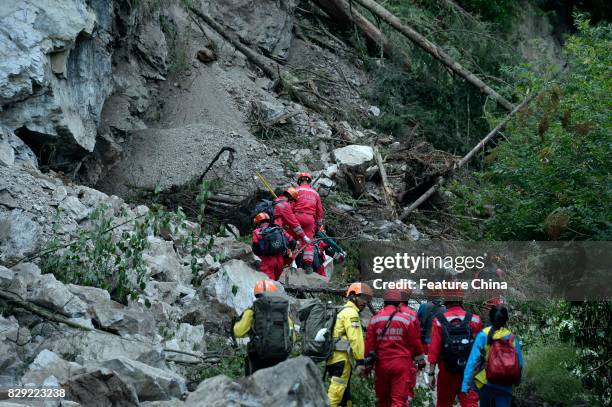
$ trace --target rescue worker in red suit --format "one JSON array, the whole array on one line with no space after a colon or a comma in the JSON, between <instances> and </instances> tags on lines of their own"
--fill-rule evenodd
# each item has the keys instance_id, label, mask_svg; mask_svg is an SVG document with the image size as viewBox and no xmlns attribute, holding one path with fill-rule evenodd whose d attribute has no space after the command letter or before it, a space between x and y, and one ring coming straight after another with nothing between
<instances>
[{"instance_id":1,"label":"rescue worker in red suit","mask_svg":"<svg viewBox=\"0 0 612 407\"><path fill-rule=\"evenodd\" d=\"M437 384L436 392L437 400L436 407L452 407L458 396L461 407L478 407L478 395L473 389L466 393L461 393L461 388L463 373L452 373L446 370L441 355L443 344L443 328L442 324L437 317L433 319L432 328L431 339L429 347L428 360L430 364L428 373L430 381L430 387L433 388ZM447 310L441 315L451 323L458 320L462 322L467 313L462 307L464 292L460 289L455 290L445 290L444 295ZM482 330L483 325L479 315L473 314L470 323L473 338ZM436 380L435 373L436 365L439 365L439 372Z\"/></svg>"},{"instance_id":2,"label":"rescue worker in red suit","mask_svg":"<svg viewBox=\"0 0 612 407\"><path fill-rule=\"evenodd\" d=\"M304 233L304 231L296 217L293 210L292 205L298 198L298 193L297 188L289 187L278 197L273 201L275 202L274 209L274 223L286 229L293 238L302 242L307 245L311 243L311 239Z\"/></svg>"},{"instance_id":3,"label":"rescue worker in red suit","mask_svg":"<svg viewBox=\"0 0 612 407\"><path fill-rule=\"evenodd\" d=\"M384 308L371 319L367 329L365 350L368 357L375 355L375 389L379 407L406 407L409 403L409 390L410 376L415 362L419 363L420 367L424 369L425 363L420 340L420 331L415 324L416 318L401 311L402 293L395 288L384 292Z\"/></svg>"},{"instance_id":4,"label":"rescue worker in red suit","mask_svg":"<svg viewBox=\"0 0 612 407\"><path fill-rule=\"evenodd\" d=\"M419 342L421 335L421 326L417 314L415 310L408 306L408 302L412 293L412 289L406 288L400 290L401 295L400 310L414 318L415 322L414 323L419 334ZM417 366L413 364L411 367L411 371L409 383L409 398L411 401L414 397L414 389L416 385L417 375ZM426 353L424 344L421 342L422 349L424 354ZM425 359L423 358L422 368L424 368L425 363Z\"/></svg>"},{"instance_id":5,"label":"rescue worker in red suit","mask_svg":"<svg viewBox=\"0 0 612 407\"><path fill-rule=\"evenodd\" d=\"M285 255L291 252L291 247L295 247L295 242L287 232L283 228L283 233L287 239L288 243L287 253L283 254L269 255L262 255L258 254L261 260L259 267L259 271L264 273L272 280L278 281L283 271L285 263ZM264 229L270 225L271 221L270 217L267 213L263 212L256 215L254 219L255 229L252 236L252 242L253 250L255 253L260 241L265 237Z\"/></svg>"},{"instance_id":6,"label":"rescue worker in red suit","mask_svg":"<svg viewBox=\"0 0 612 407\"><path fill-rule=\"evenodd\" d=\"M309 172L300 172L297 177L298 188L297 186L298 197L293 205L293 209L297 219L309 239L313 239L317 229L322 226L323 214L323 210L320 197L318 193L310 184L313 180ZM310 244L305 247L303 252L304 270L308 273L313 271L312 266L314 255L314 247Z\"/></svg>"}]
</instances>

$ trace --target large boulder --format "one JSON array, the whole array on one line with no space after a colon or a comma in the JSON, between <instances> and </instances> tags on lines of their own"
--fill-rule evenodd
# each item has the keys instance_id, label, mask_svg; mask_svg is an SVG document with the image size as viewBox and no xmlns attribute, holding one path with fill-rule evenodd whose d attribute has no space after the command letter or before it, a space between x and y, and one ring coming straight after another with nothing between
<instances>
[{"instance_id":1,"label":"large boulder","mask_svg":"<svg viewBox=\"0 0 612 407\"><path fill-rule=\"evenodd\" d=\"M262 49L268 54L283 58L286 54L292 40L293 16L298 0L232 0L230 1L207 1L205 12L213 16L216 20L230 28L246 43L255 45Z\"/></svg>"},{"instance_id":2,"label":"large boulder","mask_svg":"<svg viewBox=\"0 0 612 407\"><path fill-rule=\"evenodd\" d=\"M51 375L60 383L66 380L71 376L85 372L83 366L76 363L67 361L61 358L54 352L44 349L36 357L21 380L25 385L34 387L41 386Z\"/></svg>"},{"instance_id":3,"label":"large boulder","mask_svg":"<svg viewBox=\"0 0 612 407\"><path fill-rule=\"evenodd\" d=\"M134 387L140 401L153 400L167 400L173 397L179 398L187 391L186 382L184 378L175 373L153 367L143 363L125 358L116 358L105 362L104 361L103 366L117 372L128 383Z\"/></svg>"},{"instance_id":4,"label":"large boulder","mask_svg":"<svg viewBox=\"0 0 612 407\"><path fill-rule=\"evenodd\" d=\"M243 311L251 306L254 299L253 294L253 289L258 281L269 278L265 274L257 271L252 268L246 263L240 260L230 260L222 265L221 269L218 272L204 280L203 285L209 294L219 302L235 310L237 314L241 314Z\"/></svg>"},{"instance_id":5,"label":"large boulder","mask_svg":"<svg viewBox=\"0 0 612 407\"><path fill-rule=\"evenodd\" d=\"M0 121L12 129L27 128L42 144L47 138L63 139L88 151L93 151L102 105L112 90L110 34L99 28L99 20L85 2L77 0L8 0L3 2L0 15L0 76ZM107 2L106 7L97 7L97 11L103 14L99 18L107 18L112 12L111 2Z\"/></svg>"},{"instance_id":6,"label":"large boulder","mask_svg":"<svg viewBox=\"0 0 612 407\"><path fill-rule=\"evenodd\" d=\"M183 265L179 256L175 251L173 242L154 237L149 237L148 242L150 246L143 255L143 260L148 267L151 277L160 281L173 282L177 282L185 284L189 284L191 280L192 276L190 268Z\"/></svg>"},{"instance_id":7,"label":"large boulder","mask_svg":"<svg viewBox=\"0 0 612 407\"><path fill-rule=\"evenodd\" d=\"M260 370L251 376L238 381L233 380L225 376L217 376L203 381L194 392L190 394L185 403L189 407L203 406L218 407L237 407L246 405L254 407L323 407L329 404L319 369L309 358L302 356L281 363L273 367Z\"/></svg>"},{"instance_id":8,"label":"large boulder","mask_svg":"<svg viewBox=\"0 0 612 407\"><path fill-rule=\"evenodd\" d=\"M67 286L70 292L86 303L89 314L98 325L103 328L118 333L119 335L134 334L140 334L147 335L155 333L155 322L152 315L139 309L137 304L127 307L110 299L109 293L105 290L94 287L79 286L71 284Z\"/></svg>"},{"instance_id":9,"label":"large boulder","mask_svg":"<svg viewBox=\"0 0 612 407\"><path fill-rule=\"evenodd\" d=\"M137 395L134 387L127 383L115 372L109 369L101 368L92 371L76 375L71 377L62 383L67 390L66 398L79 403L83 406L100 407L112 406L123 407L135 407L139 405Z\"/></svg>"},{"instance_id":10,"label":"large boulder","mask_svg":"<svg viewBox=\"0 0 612 407\"><path fill-rule=\"evenodd\" d=\"M78 297L71 293L69 289L62 283L56 280L53 274L44 274L29 287L26 299L34 303L58 312L69 317L81 317L87 315L87 305Z\"/></svg>"},{"instance_id":11,"label":"large boulder","mask_svg":"<svg viewBox=\"0 0 612 407\"><path fill-rule=\"evenodd\" d=\"M373 161L374 156L372 147L364 145L349 145L347 146L333 150L333 155L336 162L340 167L354 167L363 165Z\"/></svg>"},{"instance_id":12,"label":"large boulder","mask_svg":"<svg viewBox=\"0 0 612 407\"><path fill-rule=\"evenodd\" d=\"M6 262L26 256L36 251L40 246L40 227L32 214L19 209L14 209L8 212L0 212L0 262Z\"/></svg>"}]
</instances>

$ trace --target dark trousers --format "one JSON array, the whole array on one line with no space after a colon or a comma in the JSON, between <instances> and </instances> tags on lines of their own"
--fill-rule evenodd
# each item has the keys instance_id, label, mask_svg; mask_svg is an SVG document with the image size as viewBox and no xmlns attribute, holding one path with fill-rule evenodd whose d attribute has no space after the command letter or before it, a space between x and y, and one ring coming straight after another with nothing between
<instances>
[{"instance_id":1,"label":"dark trousers","mask_svg":"<svg viewBox=\"0 0 612 407\"><path fill-rule=\"evenodd\" d=\"M245 361L245 376L248 376L261 369L271 367L287 359L287 357L279 358L270 358L262 359L258 356L256 352L248 352Z\"/></svg>"}]
</instances>

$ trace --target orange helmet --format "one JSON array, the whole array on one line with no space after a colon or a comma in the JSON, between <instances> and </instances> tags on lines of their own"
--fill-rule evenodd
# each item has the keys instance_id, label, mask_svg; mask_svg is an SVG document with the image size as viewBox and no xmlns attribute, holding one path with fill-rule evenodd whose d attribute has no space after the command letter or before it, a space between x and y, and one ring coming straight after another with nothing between
<instances>
[{"instance_id":1,"label":"orange helmet","mask_svg":"<svg viewBox=\"0 0 612 407\"><path fill-rule=\"evenodd\" d=\"M270 218L269 214L265 212L260 212L262 213L259 213L254 217L253 222L254 224L258 224L265 220L269 221L270 219Z\"/></svg>"},{"instance_id":2,"label":"orange helmet","mask_svg":"<svg viewBox=\"0 0 612 407\"><path fill-rule=\"evenodd\" d=\"M367 284L359 282L356 282L351 284L348 288L346 295L346 297L349 297L353 295L362 295L371 297L373 296L373 292L372 290Z\"/></svg>"},{"instance_id":3,"label":"orange helmet","mask_svg":"<svg viewBox=\"0 0 612 407\"><path fill-rule=\"evenodd\" d=\"M389 301L400 302L405 301L403 292L399 289L390 289L386 290L383 296L383 300L385 301Z\"/></svg>"},{"instance_id":4,"label":"orange helmet","mask_svg":"<svg viewBox=\"0 0 612 407\"><path fill-rule=\"evenodd\" d=\"M308 179L308 182L310 182L312 181L312 177L310 173L308 172L300 172L297 176L297 180L298 182L303 179Z\"/></svg>"},{"instance_id":5,"label":"orange helmet","mask_svg":"<svg viewBox=\"0 0 612 407\"><path fill-rule=\"evenodd\" d=\"M298 190L294 187L288 187L283 193L290 198L297 201L297 200L299 196Z\"/></svg>"},{"instance_id":6,"label":"orange helmet","mask_svg":"<svg viewBox=\"0 0 612 407\"><path fill-rule=\"evenodd\" d=\"M270 280L261 280L256 283L253 292L256 297L258 294L262 294L265 292L278 292L278 287Z\"/></svg>"}]
</instances>

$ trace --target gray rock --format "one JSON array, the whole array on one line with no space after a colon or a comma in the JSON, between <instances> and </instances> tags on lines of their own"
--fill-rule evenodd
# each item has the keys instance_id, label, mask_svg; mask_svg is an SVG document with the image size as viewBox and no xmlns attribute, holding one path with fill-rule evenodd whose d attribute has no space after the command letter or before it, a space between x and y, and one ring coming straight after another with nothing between
<instances>
[{"instance_id":1,"label":"gray rock","mask_svg":"<svg viewBox=\"0 0 612 407\"><path fill-rule=\"evenodd\" d=\"M363 145L350 145L348 146L333 150L333 155L336 162L339 166L344 166L353 167L368 163L374 159L372 147Z\"/></svg>"},{"instance_id":2,"label":"gray rock","mask_svg":"<svg viewBox=\"0 0 612 407\"><path fill-rule=\"evenodd\" d=\"M230 27L245 42L259 47L269 53L282 58L286 55L292 38L293 16L297 1L293 0L233 0L229 1L209 1L207 12L218 21Z\"/></svg>"},{"instance_id":3,"label":"gray rock","mask_svg":"<svg viewBox=\"0 0 612 407\"><path fill-rule=\"evenodd\" d=\"M79 298L70 292L64 284L56 280L52 274L44 274L30 286L27 295L27 300L47 308L51 309L69 317L78 317L87 315L87 305Z\"/></svg>"},{"instance_id":4,"label":"gray rock","mask_svg":"<svg viewBox=\"0 0 612 407\"><path fill-rule=\"evenodd\" d=\"M111 300L109 293L105 290L93 287L77 286L72 284L67 286L70 292L78 297L87 304L88 313L96 322L100 326L105 329L113 331L120 335L135 334L141 334L146 335L155 333L155 323L153 317L148 313L141 310L135 305L128 307Z\"/></svg>"},{"instance_id":5,"label":"gray rock","mask_svg":"<svg viewBox=\"0 0 612 407\"><path fill-rule=\"evenodd\" d=\"M165 348L193 353L205 350L205 333L203 325L193 326L186 323L181 323L174 331L174 338L166 342ZM167 351L166 358L171 361L177 361L198 362L198 359L191 356L179 353Z\"/></svg>"},{"instance_id":6,"label":"gray rock","mask_svg":"<svg viewBox=\"0 0 612 407\"><path fill-rule=\"evenodd\" d=\"M69 196L61 201L60 208L65 211L78 222L88 217L91 211L91 210L81 203L77 197L73 196Z\"/></svg>"},{"instance_id":7,"label":"gray rock","mask_svg":"<svg viewBox=\"0 0 612 407\"><path fill-rule=\"evenodd\" d=\"M66 381L63 384L67 390L66 398L77 402L84 406L99 407L115 406L116 407L137 407L139 403L134 387L122 379L117 373L105 368L101 368L85 373L71 377Z\"/></svg>"},{"instance_id":8,"label":"gray rock","mask_svg":"<svg viewBox=\"0 0 612 407\"><path fill-rule=\"evenodd\" d=\"M32 215L19 209L14 209L9 212L0 212L0 262L6 262L26 256L31 254L39 248L40 242L40 227L33 219Z\"/></svg>"},{"instance_id":9,"label":"gray rock","mask_svg":"<svg viewBox=\"0 0 612 407\"><path fill-rule=\"evenodd\" d=\"M222 265L221 269L215 274L204 280L203 285L217 301L235 310L237 314L241 314L244 310L252 305L253 298L253 289L256 283L263 279L269 279L266 275L253 269L246 262L239 260L230 260Z\"/></svg>"},{"instance_id":10,"label":"gray rock","mask_svg":"<svg viewBox=\"0 0 612 407\"><path fill-rule=\"evenodd\" d=\"M9 167L13 165L15 161L15 154L13 148L6 142L0 141L0 165L3 165Z\"/></svg>"},{"instance_id":11,"label":"gray rock","mask_svg":"<svg viewBox=\"0 0 612 407\"><path fill-rule=\"evenodd\" d=\"M150 271L150 276L160 281L173 282L177 282L185 284L189 284L192 276L190 268L183 265L180 258L176 252L172 241L166 241L162 239L154 237L149 237L148 240L150 246L143 255L143 259Z\"/></svg>"},{"instance_id":12,"label":"gray rock","mask_svg":"<svg viewBox=\"0 0 612 407\"><path fill-rule=\"evenodd\" d=\"M44 1L32 0L24 1L10 0L3 3L3 12L0 17L0 26L4 27L0 34L0 107L0 121L11 128L25 127L29 130L58 139L62 136L71 142L91 152L94 147L97 127L103 103L112 90L111 55L107 46L111 39L103 30L94 30L97 20L96 15L85 3L77 0ZM113 8L98 8L110 14Z\"/></svg>"},{"instance_id":13,"label":"gray rock","mask_svg":"<svg viewBox=\"0 0 612 407\"><path fill-rule=\"evenodd\" d=\"M103 362L103 366L108 368L118 373L128 383L134 386L139 400L143 401L152 400L167 400L173 397L180 398L187 391L185 379L177 374L152 367L143 363L125 358L117 358Z\"/></svg>"},{"instance_id":14,"label":"gray rock","mask_svg":"<svg viewBox=\"0 0 612 407\"><path fill-rule=\"evenodd\" d=\"M61 358L54 352L44 349L36 357L29 367L22 379L24 385L28 385L34 387L39 387L52 375L58 382L63 382L71 376L85 372L83 366L73 362L69 362Z\"/></svg>"},{"instance_id":15,"label":"gray rock","mask_svg":"<svg viewBox=\"0 0 612 407\"><path fill-rule=\"evenodd\" d=\"M250 376L239 381L235 381L223 375L214 377L203 381L194 392L189 395L185 403L187 407L205 406L216 407L238 407L242 406L259 407L323 407L329 405L325 389L317 367L308 357L300 356L281 363L273 367L261 370Z\"/></svg>"},{"instance_id":16,"label":"gray rock","mask_svg":"<svg viewBox=\"0 0 612 407\"><path fill-rule=\"evenodd\" d=\"M15 294L21 297L25 297L26 291L26 285L24 281L18 277L15 272L0 265L0 288Z\"/></svg>"},{"instance_id":17,"label":"gray rock","mask_svg":"<svg viewBox=\"0 0 612 407\"><path fill-rule=\"evenodd\" d=\"M45 348L65 357L69 356L78 363L82 364L112 359L118 357L123 357L135 360L148 357L153 353L157 352L161 352L161 347L155 341L155 337L146 337L138 335L122 338L114 335L91 331L86 332L73 332L69 335L61 334L53 335L45 341Z\"/></svg>"}]
</instances>

